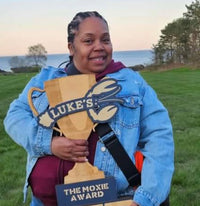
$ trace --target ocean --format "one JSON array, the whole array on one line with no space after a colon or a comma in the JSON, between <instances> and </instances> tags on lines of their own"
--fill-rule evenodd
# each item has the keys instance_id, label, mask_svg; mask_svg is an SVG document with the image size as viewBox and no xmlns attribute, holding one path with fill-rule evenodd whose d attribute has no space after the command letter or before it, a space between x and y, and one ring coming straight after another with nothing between
<instances>
[{"instance_id":1,"label":"ocean","mask_svg":"<svg viewBox=\"0 0 200 206\"><path fill-rule=\"evenodd\" d=\"M135 50L131 51L114 51L113 54L113 59L116 61L121 61L122 63L128 67L129 66L134 66L140 64L144 65L144 66L152 63L153 55L152 50ZM67 60L69 55L67 54L48 54L47 57L46 66L52 66L57 67L63 62ZM14 56L0 56L0 69L7 71L11 71L10 70L9 60ZM18 56L21 57L25 57L23 56Z\"/></svg>"}]
</instances>

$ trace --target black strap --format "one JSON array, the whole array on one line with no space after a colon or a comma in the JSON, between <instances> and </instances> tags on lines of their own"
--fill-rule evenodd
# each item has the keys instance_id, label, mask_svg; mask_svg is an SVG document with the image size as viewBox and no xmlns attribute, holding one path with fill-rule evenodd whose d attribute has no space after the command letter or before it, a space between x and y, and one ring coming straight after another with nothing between
<instances>
[{"instance_id":1,"label":"black strap","mask_svg":"<svg viewBox=\"0 0 200 206\"><path fill-rule=\"evenodd\" d=\"M124 148L119 141L115 134L107 123L102 123L104 124L98 124L95 128L95 130L99 136L100 140L104 143L105 147L107 148L119 167L127 179L130 185L134 187L139 185L141 181L141 176L137 169L128 155Z\"/></svg>"}]
</instances>

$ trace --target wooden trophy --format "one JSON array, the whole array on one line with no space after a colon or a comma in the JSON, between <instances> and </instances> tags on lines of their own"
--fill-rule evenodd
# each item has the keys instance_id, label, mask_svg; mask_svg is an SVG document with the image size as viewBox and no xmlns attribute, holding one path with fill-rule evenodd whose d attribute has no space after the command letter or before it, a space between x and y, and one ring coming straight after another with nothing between
<instances>
[{"instance_id":1,"label":"wooden trophy","mask_svg":"<svg viewBox=\"0 0 200 206\"><path fill-rule=\"evenodd\" d=\"M84 74L80 75L76 75L59 78L47 81L44 84L44 90L36 88L31 88L28 95L28 101L33 112L38 118L39 125L49 128L54 126L56 121L59 129L53 128L57 130L66 137L73 139L83 139L87 140L94 126L91 116L94 116L93 108L94 104L94 100L92 97L93 92L100 93L102 88L105 88L106 82L104 84L94 88L96 84L95 75L91 74ZM58 204L60 206L90 205L103 206L101 205L109 206L130 205L131 200L117 201L116 184L113 177L111 178L105 178L104 172L99 170L88 162L74 164L76 165L69 171L67 176L64 177L64 185L56 185L56 189ZM38 114L33 104L31 96L34 91L46 92L49 103L49 108L41 114ZM111 116L117 111L113 110Z\"/></svg>"}]
</instances>

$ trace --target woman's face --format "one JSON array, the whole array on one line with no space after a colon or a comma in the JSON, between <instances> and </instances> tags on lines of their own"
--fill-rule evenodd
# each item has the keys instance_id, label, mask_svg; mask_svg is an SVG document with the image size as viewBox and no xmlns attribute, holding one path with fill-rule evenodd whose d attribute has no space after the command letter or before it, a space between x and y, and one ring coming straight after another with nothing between
<instances>
[{"instance_id":1,"label":"woman's face","mask_svg":"<svg viewBox=\"0 0 200 206\"><path fill-rule=\"evenodd\" d=\"M109 33L108 27L106 23L102 20L100 18L94 17L88 17L80 23L79 28L75 35L74 41L73 43L69 43L68 46L70 53L73 57L73 61L77 69L82 73L98 73L104 71L105 69L111 61L112 59L112 46Z\"/></svg>"}]
</instances>

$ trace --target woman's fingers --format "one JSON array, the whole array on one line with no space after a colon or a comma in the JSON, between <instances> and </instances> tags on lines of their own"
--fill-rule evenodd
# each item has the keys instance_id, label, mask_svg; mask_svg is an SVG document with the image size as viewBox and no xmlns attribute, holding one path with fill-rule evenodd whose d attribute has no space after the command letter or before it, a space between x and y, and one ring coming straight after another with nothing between
<instances>
[{"instance_id":1,"label":"woman's fingers","mask_svg":"<svg viewBox=\"0 0 200 206\"><path fill-rule=\"evenodd\" d=\"M63 137L55 136L57 137L53 137L51 146L52 152L55 156L57 156L62 159L67 160L78 162L83 162L87 161L87 158L85 158L89 155L88 146L88 142L85 140L74 140Z\"/></svg>"}]
</instances>

